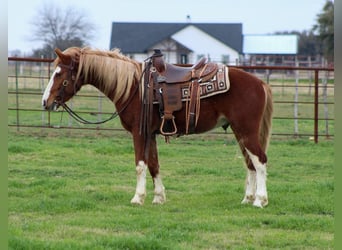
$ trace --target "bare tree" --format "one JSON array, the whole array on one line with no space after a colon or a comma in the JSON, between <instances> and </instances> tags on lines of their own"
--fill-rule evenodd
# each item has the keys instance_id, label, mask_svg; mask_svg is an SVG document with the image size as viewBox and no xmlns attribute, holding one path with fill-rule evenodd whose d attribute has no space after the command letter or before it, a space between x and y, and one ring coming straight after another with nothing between
<instances>
[{"instance_id":1,"label":"bare tree","mask_svg":"<svg viewBox=\"0 0 342 250\"><path fill-rule=\"evenodd\" d=\"M38 11L32 22L33 32L33 40L44 42L42 48L34 51L35 57L39 54L51 57L55 48L59 48L62 50L72 46L76 46L81 47L87 45L92 38L95 30L94 24L88 20L88 17L82 12L80 10L73 7L69 7L61 8L49 2L43 6Z\"/></svg>"}]
</instances>

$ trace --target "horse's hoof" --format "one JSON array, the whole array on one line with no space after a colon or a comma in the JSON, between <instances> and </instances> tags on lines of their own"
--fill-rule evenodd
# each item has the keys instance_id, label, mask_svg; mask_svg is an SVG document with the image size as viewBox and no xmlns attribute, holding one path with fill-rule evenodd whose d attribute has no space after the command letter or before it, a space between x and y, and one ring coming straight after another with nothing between
<instances>
[{"instance_id":1,"label":"horse's hoof","mask_svg":"<svg viewBox=\"0 0 342 250\"><path fill-rule=\"evenodd\" d=\"M156 204L156 205L160 204L164 204L166 201L166 199L165 194L155 194L154 198L152 202L152 204Z\"/></svg>"},{"instance_id":2,"label":"horse's hoof","mask_svg":"<svg viewBox=\"0 0 342 250\"><path fill-rule=\"evenodd\" d=\"M145 195L140 195L134 194L136 195L132 198L131 203L131 204L136 205L143 205L144 203L144 201Z\"/></svg>"},{"instance_id":3,"label":"horse's hoof","mask_svg":"<svg viewBox=\"0 0 342 250\"><path fill-rule=\"evenodd\" d=\"M266 206L267 206L268 202L268 201L267 197L264 197L256 196L256 198L254 202L253 201L253 206L257 207L262 208Z\"/></svg>"},{"instance_id":4,"label":"horse's hoof","mask_svg":"<svg viewBox=\"0 0 342 250\"><path fill-rule=\"evenodd\" d=\"M255 200L255 196L253 195L246 195L242 201L241 204L253 204Z\"/></svg>"}]
</instances>

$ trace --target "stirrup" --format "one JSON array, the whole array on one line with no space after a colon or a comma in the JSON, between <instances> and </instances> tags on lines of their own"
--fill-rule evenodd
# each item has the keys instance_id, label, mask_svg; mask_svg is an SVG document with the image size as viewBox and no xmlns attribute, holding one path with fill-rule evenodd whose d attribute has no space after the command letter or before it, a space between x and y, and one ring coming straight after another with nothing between
<instances>
[{"instance_id":1,"label":"stirrup","mask_svg":"<svg viewBox=\"0 0 342 250\"><path fill-rule=\"evenodd\" d=\"M165 120L164 116L160 117L162 118L162 122L160 127L160 131L162 135L167 136L175 135L177 132L177 128L175 122L175 118L176 117L172 116L172 119L166 119L168 120L172 120L173 131L169 132L164 131Z\"/></svg>"}]
</instances>

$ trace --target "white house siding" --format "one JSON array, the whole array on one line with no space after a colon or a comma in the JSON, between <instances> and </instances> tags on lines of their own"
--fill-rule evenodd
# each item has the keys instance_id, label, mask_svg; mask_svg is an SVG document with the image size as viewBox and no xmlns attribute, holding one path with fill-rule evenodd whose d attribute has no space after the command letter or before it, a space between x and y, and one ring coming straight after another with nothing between
<instances>
[{"instance_id":1,"label":"white house siding","mask_svg":"<svg viewBox=\"0 0 342 250\"><path fill-rule=\"evenodd\" d=\"M239 53L233 49L216 39L194 26L190 25L171 36L173 39L186 47L193 51L193 56L189 57L189 63L195 63L199 57L203 56L210 57L210 60L213 61L221 62L224 57L229 57L229 63L235 63L239 58Z\"/></svg>"},{"instance_id":2,"label":"white house siding","mask_svg":"<svg viewBox=\"0 0 342 250\"><path fill-rule=\"evenodd\" d=\"M128 56L137 61L142 62L145 60L154 53L154 49L159 49L163 52L165 62L172 63L178 63L177 45L175 41L170 42L170 39L167 39L167 42L163 41L157 44L150 48L148 52L145 54L141 53L129 54Z\"/></svg>"},{"instance_id":3,"label":"white house siding","mask_svg":"<svg viewBox=\"0 0 342 250\"><path fill-rule=\"evenodd\" d=\"M149 56L153 54L154 51L152 50L156 49L160 49L162 52L163 53L165 62L170 63L176 63L178 62L177 53L177 46L176 42L171 40L172 39L168 39L166 40L161 42L157 44L152 47L151 48L149 52Z\"/></svg>"},{"instance_id":4,"label":"white house siding","mask_svg":"<svg viewBox=\"0 0 342 250\"><path fill-rule=\"evenodd\" d=\"M154 49L161 49L164 56L164 58L165 62L175 64L173 63L177 63L177 56L176 52L167 52L167 51L162 49L162 48L157 45L152 48L151 47L151 52L149 52L145 54L138 53L132 54L127 54L127 56L139 62L143 62L150 56L154 53L153 50Z\"/></svg>"},{"instance_id":5,"label":"white house siding","mask_svg":"<svg viewBox=\"0 0 342 250\"><path fill-rule=\"evenodd\" d=\"M138 53L134 54L130 54L126 55L133 59L139 62L143 62L147 57L147 55L145 54Z\"/></svg>"}]
</instances>

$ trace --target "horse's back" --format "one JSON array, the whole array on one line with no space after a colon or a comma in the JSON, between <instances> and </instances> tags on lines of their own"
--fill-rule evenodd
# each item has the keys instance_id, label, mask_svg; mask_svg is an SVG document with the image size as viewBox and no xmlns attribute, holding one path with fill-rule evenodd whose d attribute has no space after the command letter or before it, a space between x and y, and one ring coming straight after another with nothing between
<instances>
[{"instance_id":1,"label":"horse's back","mask_svg":"<svg viewBox=\"0 0 342 250\"><path fill-rule=\"evenodd\" d=\"M264 87L267 86L264 82L253 75L237 68L231 67L229 71L230 89L226 92L202 99L200 105L200 113L195 133L201 133L210 130L219 125L226 124L241 126L241 122L251 124L255 121L259 124L265 108L266 98L266 92ZM181 110L174 113L179 130L181 134L185 133L183 128L185 128L185 103L183 103L183 107Z\"/></svg>"},{"instance_id":2,"label":"horse's back","mask_svg":"<svg viewBox=\"0 0 342 250\"><path fill-rule=\"evenodd\" d=\"M215 96L211 99L212 105L215 105L217 112L220 116L224 115L230 124L239 126L243 123L260 123L261 117L263 116L266 105L267 97L267 91L268 86L260 79L254 75L238 68L230 67L229 72L230 88L228 92Z\"/></svg>"},{"instance_id":3,"label":"horse's back","mask_svg":"<svg viewBox=\"0 0 342 250\"><path fill-rule=\"evenodd\" d=\"M254 75L241 69L233 67L229 67L229 78L231 86L231 90L239 90L244 92L247 90L253 90L253 89L257 91L259 90L263 90L263 86L266 84L263 81Z\"/></svg>"}]
</instances>

